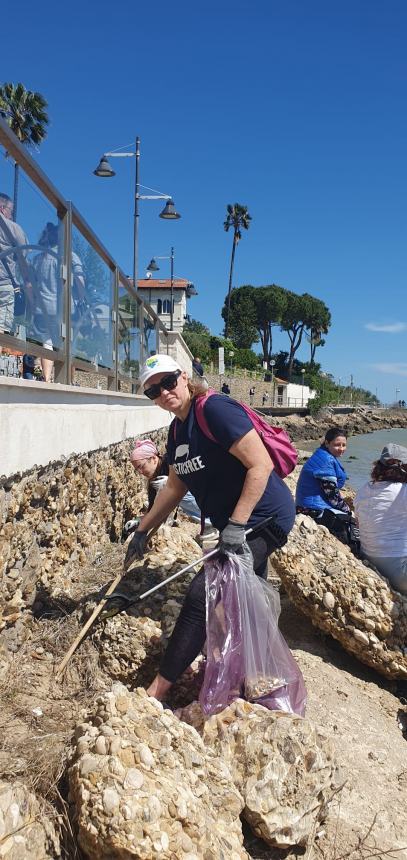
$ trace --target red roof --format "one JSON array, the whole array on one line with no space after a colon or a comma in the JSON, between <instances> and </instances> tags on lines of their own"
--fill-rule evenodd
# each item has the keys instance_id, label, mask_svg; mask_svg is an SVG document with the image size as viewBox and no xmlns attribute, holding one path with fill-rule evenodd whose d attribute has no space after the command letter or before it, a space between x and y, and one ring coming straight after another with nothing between
<instances>
[{"instance_id":1,"label":"red roof","mask_svg":"<svg viewBox=\"0 0 407 860\"><path fill-rule=\"evenodd\" d=\"M137 285L138 289L171 289L171 279L161 279L145 278L143 279L137 279ZM185 279L177 278L174 281L174 289L181 289L186 290L191 284L191 282Z\"/></svg>"}]
</instances>

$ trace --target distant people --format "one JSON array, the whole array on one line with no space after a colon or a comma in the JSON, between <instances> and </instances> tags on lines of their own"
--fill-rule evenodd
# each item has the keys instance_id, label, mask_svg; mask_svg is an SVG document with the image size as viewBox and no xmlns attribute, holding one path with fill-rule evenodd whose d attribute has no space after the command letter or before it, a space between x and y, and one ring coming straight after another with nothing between
<instances>
[{"instance_id":1,"label":"distant people","mask_svg":"<svg viewBox=\"0 0 407 860\"><path fill-rule=\"evenodd\" d=\"M249 402L250 406L253 406L255 393L255 387L251 387L249 391Z\"/></svg>"},{"instance_id":2,"label":"distant people","mask_svg":"<svg viewBox=\"0 0 407 860\"><path fill-rule=\"evenodd\" d=\"M24 354L22 362L22 378L24 379L33 380L37 379L36 372L35 374L36 368L35 363L36 359L34 355Z\"/></svg>"},{"instance_id":3,"label":"distant people","mask_svg":"<svg viewBox=\"0 0 407 860\"><path fill-rule=\"evenodd\" d=\"M347 433L342 427L332 427L326 433L322 444L305 463L301 471L296 490L296 503L297 513L301 513L311 516L318 524L326 526L331 532L343 542L350 544L352 539L356 542L358 535L355 527L352 527L352 536L350 535L351 515L350 509L341 495L340 491L347 479L347 474L338 459L346 452L347 442Z\"/></svg>"},{"instance_id":4,"label":"distant people","mask_svg":"<svg viewBox=\"0 0 407 860\"><path fill-rule=\"evenodd\" d=\"M193 369L198 376L203 377L204 373L204 369L200 359L198 356L193 359L192 364Z\"/></svg>"},{"instance_id":5,"label":"distant people","mask_svg":"<svg viewBox=\"0 0 407 860\"><path fill-rule=\"evenodd\" d=\"M407 448L391 443L384 447L378 460L374 462L370 480L358 492L355 498L355 512L359 524L361 548L362 555L375 566L382 576L388 579L393 589L407 595Z\"/></svg>"},{"instance_id":6,"label":"distant people","mask_svg":"<svg viewBox=\"0 0 407 860\"><path fill-rule=\"evenodd\" d=\"M268 392L264 392L262 398L262 403L263 407L267 405L269 399L269 395Z\"/></svg>"},{"instance_id":7,"label":"distant people","mask_svg":"<svg viewBox=\"0 0 407 860\"><path fill-rule=\"evenodd\" d=\"M13 204L11 199L7 194L0 192L0 333L11 333L13 329L15 316L19 315L17 308L17 299L21 298L22 304L26 303L30 312L32 308L32 288L28 265L26 261L26 251L12 251L28 244L28 239L21 227L12 220L13 212Z\"/></svg>"},{"instance_id":8,"label":"distant people","mask_svg":"<svg viewBox=\"0 0 407 860\"><path fill-rule=\"evenodd\" d=\"M226 395L230 395L230 387L226 381L225 381L222 386L221 388L221 392Z\"/></svg>"}]
</instances>

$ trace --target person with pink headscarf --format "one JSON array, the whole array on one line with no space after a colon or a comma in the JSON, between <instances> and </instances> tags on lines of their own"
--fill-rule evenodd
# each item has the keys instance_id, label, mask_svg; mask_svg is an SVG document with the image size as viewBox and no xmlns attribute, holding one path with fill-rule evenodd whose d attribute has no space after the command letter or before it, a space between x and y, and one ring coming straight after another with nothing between
<instances>
[{"instance_id":1,"label":"person with pink headscarf","mask_svg":"<svg viewBox=\"0 0 407 860\"><path fill-rule=\"evenodd\" d=\"M148 480L148 510L150 510L154 502L159 483L157 479L168 476L169 470L166 453L163 457L160 455L154 442L151 439L137 440L133 449L130 455L130 460L135 471Z\"/></svg>"},{"instance_id":2,"label":"person with pink headscarf","mask_svg":"<svg viewBox=\"0 0 407 860\"><path fill-rule=\"evenodd\" d=\"M167 454L160 455L154 442L150 439L136 440L135 445L130 455L130 460L135 471L148 480L148 512L152 508L157 492L165 485L169 472ZM193 519L202 523L201 513L191 493L187 492L181 501L179 506L184 513ZM205 520L205 528L203 533L206 538L217 536L217 531L212 525L209 520ZM125 536L131 532L125 529Z\"/></svg>"}]
</instances>

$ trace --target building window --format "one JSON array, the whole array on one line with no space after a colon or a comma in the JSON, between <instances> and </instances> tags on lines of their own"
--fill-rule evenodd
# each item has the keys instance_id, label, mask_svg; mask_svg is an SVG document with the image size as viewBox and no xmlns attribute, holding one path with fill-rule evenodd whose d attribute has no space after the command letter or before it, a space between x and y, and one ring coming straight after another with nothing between
<instances>
[{"instance_id":1,"label":"building window","mask_svg":"<svg viewBox=\"0 0 407 860\"><path fill-rule=\"evenodd\" d=\"M166 314L170 314L171 312L171 304L170 299L167 299L163 300L163 313Z\"/></svg>"},{"instance_id":2,"label":"building window","mask_svg":"<svg viewBox=\"0 0 407 860\"><path fill-rule=\"evenodd\" d=\"M157 314L160 315L162 314L162 300L159 298L157 301Z\"/></svg>"}]
</instances>

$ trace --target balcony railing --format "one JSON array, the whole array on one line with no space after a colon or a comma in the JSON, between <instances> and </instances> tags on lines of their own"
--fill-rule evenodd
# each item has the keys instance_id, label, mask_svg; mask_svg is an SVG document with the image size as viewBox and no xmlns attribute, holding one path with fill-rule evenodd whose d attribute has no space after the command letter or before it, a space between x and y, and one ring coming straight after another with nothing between
<instances>
[{"instance_id":1,"label":"balcony railing","mask_svg":"<svg viewBox=\"0 0 407 860\"><path fill-rule=\"evenodd\" d=\"M53 362L53 381L70 385L74 380L74 371L83 371L83 383L106 387L112 390L134 390L141 364L152 351L168 352L168 331L151 307L140 299L127 277L73 204L64 198L11 131L5 121L0 118L0 144L8 158L2 159L3 175L0 191L12 197L14 162L19 164L19 185L17 225L0 215L0 375L15 375L16 356L29 355ZM25 298L25 309L21 308L14 297L20 290Z\"/></svg>"}]
</instances>

